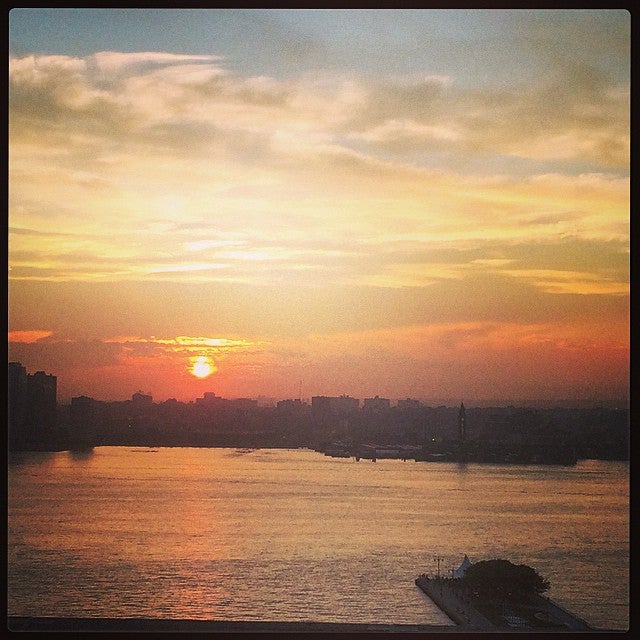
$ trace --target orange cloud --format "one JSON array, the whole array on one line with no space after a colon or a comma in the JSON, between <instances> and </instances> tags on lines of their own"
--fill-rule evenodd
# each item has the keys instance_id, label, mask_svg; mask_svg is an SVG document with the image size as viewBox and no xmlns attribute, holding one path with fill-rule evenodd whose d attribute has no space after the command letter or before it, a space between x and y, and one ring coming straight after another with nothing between
<instances>
[{"instance_id":1,"label":"orange cloud","mask_svg":"<svg viewBox=\"0 0 640 640\"><path fill-rule=\"evenodd\" d=\"M10 343L33 343L44 338L51 336L54 332L45 330L14 330L8 332L8 339Z\"/></svg>"},{"instance_id":2,"label":"orange cloud","mask_svg":"<svg viewBox=\"0 0 640 640\"><path fill-rule=\"evenodd\" d=\"M152 344L170 347L177 347L177 350L187 349L201 349L204 347L218 349L245 348L253 346L251 341L239 339L200 337L182 336L177 336L174 338L158 338L154 336L149 337L129 336L118 336L104 339L103 342L110 343L129 344L133 343L146 344Z\"/></svg>"}]
</instances>

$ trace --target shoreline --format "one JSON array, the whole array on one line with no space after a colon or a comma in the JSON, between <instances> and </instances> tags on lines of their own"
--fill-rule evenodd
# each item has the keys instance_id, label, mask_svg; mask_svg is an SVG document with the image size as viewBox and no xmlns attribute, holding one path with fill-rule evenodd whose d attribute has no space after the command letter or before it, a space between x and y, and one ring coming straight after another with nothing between
<instances>
[{"instance_id":1,"label":"shoreline","mask_svg":"<svg viewBox=\"0 0 640 640\"><path fill-rule=\"evenodd\" d=\"M412 624L356 623L299 621L235 621L180 619L116 618L78 618L9 616L7 620L7 629L11 632L177 632L231 633L460 633L471 629L454 625Z\"/></svg>"},{"instance_id":2,"label":"shoreline","mask_svg":"<svg viewBox=\"0 0 640 640\"><path fill-rule=\"evenodd\" d=\"M179 619L122 618L75 618L7 616L6 628L10 633L37 632L72 633L84 632L131 633L139 632L156 633L199 633L288 634L296 634L310 633L331 635L338 633L380 634L410 633L427 634L435 636L442 634L456 634L465 636L484 632L471 625L398 624L291 621L238 621ZM623 630L592 629L577 632L590 635L628 633ZM483 633L516 633L530 635L532 630L502 629L494 629ZM553 633L576 635L576 630L553 630Z\"/></svg>"}]
</instances>

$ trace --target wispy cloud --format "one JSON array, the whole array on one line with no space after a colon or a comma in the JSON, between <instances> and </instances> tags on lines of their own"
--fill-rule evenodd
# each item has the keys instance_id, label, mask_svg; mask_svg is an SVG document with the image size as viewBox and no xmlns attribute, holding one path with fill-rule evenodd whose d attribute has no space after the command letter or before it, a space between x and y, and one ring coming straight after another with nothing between
<instances>
[{"instance_id":1,"label":"wispy cloud","mask_svg":"<svg viewBox=\"0 0 640 640\"><path fill-rule=\"evenodd\" d=\"M103 340L107 343L132 344L151 344L160 345L163 347L181 349L200 349L204 347L218 349L222 349L245 348L250 347L254 344L247 340L237 339L200 337L180 336L172 338L158 338L154 336L149 337L131 336L117 336Z\"/></svg>"},{"instance_id":2,"label":"wispy cloud","mask_svg":"<svg viewBox=\"0 0 640 640\"><path fill-rule=\"evenodd\" d=\"M444 396L463 380L475 380L476 392L529 385L531 393L544 394L546 387L598 386L603 361L608 383L624 387L628 322L630 234L630 19L622 11L430 12L426 11L307 12L231 11L189 13L203 18L208 39L174 51L175 33L140 38L139 51L107 51L102 44L82 55L25 53L36 40L15 20L9 70L9 265L11 352L40 369L63 370L71 388L101 389L108 380L111 393L127 396L155 373L157 394L197 395L208 384L188 373L192 358L211 358L219 391L285 389L292 379L313 378L321 392L387 393L385 385L411 393L430 388ZM37 21L36 11L14 16Z\"/></svg>"},{"instance_id":3,"label":"wispy cloud","mask_svg":"<svg viewBox=\"0 0 640 640\"><path fill-rule=\"evenodd\" d=\"M448 76L365 78L326 75L282 80L265 76L243 77L226 69L222 57L154 52L103 52L82 58L61 55L13 57L10 62L10 219L14 229L10 246L11 276L69 279L181 277L200 274L232 282L270 279L259 264L267 259L273 282L305 272L340 264L335 276L353 282L411 286L431 279L376 259L374 252L389 242L424 245L452 241L481 243L490 238L506 242L559 241L567 237L628 240L628 89L587 70L566 86L553 77L534 86L486 89L456 88L455 80ZM491 158L496 154L550 161L553 171L528 175L459 171L458 157ZM333 238L348 235L381 271L373 273L332 249ZM558 160L591 164L591 172L557 172ZM55 214L62 206L68 234L63 239ZM181 222L180 243L164 232ZM318 242L314 252L304 247L310 237ZM170 221L164 229L153 226L162 218ZM37 228L38 242L25 231Z\"/></svg>"}]
</instances>

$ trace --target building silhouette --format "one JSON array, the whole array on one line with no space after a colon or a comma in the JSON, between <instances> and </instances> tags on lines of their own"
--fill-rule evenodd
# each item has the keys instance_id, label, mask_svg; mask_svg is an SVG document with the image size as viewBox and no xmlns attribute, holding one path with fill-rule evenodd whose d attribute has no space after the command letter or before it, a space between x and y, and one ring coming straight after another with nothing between
<instances>
[{"instance_id":1,"label":"building silhouette","mask_svg":"<svg viewBox=\"0 0 640 640\"><path fill-rule=\"evenodd\" d=\"M94 447L96 426L101 417L101 407L105 404L87 396L72 397L71 399L69 419L70 423L70 445L72 449L84 449Z\"/></svg>"},{"instance_id":2,"label":"building silhouette","mask_svg":"<svg viewBox=\"0 0 640 640\"><path fill-rule=\"evenodd\" d=\"M150 407L153 403L153 398L151 394L146 394L141 391L137 391L137 392L133 394L131 400L134 405L138 407Z\"/></svg>"},{"instance_id":3,"label":"building silhouette","mask_svg":"<svg viewBox=\"0 0 640 640\"><path fill-rule=\"evenodd\" d=\"M466 438L466 413L465 408L463 403L461 403L458 416L458 438L461 443L465 442Z\"/></svg>"},{"instance_id":4,"label":"building silhouette","mask_svg":"<svg viewBox=\"0 0 640 640\"><path fill-rule=\"evenodd\" d=\"M19 362L9 362L8 367L8 412L9 444L10 450L52 450L59 449L63 443L57 424L57 377L40 371L30 375Z\"/></svg>"},{"instance_id":5,"label":"building silhouette","mask_svg":"<svg viewBox=\"0 0 640 640\"><path fill-rule=\"evenodd\" d=\"M390 406L390 400L385 398L381 398L377 395L373 398L365 398L363 402L363 409L366 411L380 412L389 410Z\"/></svg>"},{"instance_id":6,"label":"building silhouette","mask_svg":"<svg viewBox=\"0 0 640 640\"><path fill-rule=\"evenodd\" d=\"M397 408L400 410L419 410L424 405L419 400L410 398L400 399L397 402Z\"/></svg>"},{"instance_id":7,"label":"building silhouette","mask_svg":"<svg viewBox=\"0 0 640 640\"><path fill-rule=\"evenodd\" d=\"M359 408L359 400L346 395L337 397L317 396L312 397L312 410L316 413L323 413L346 414L357 412Z\"/></svg>"},{"instance_id":8,"label":"building silhouette","mask_svg":"<svg viewBox=\"0 0 640 640\"><path fill-rule=\"evenodd\" d=\"M310 405L299 399L279 401L276 406L260 406L255 398L225 399L209 391L193 402L178 402L175 398L155 404L150 393L136 392L129 400L105 402L82 396L72 398L70 405L57 405L57 378L42 371L31 374L17 361L8 365L8 442L11 451L54 451L92 448L96 446L173 446L312 447L319 451L334 449L347 454L365 444L402 458L413 457L417 460L533 464L574 464L579 459L629 460L629 410L597 406L592 408L475 407L471 411L472 427L469 433L465 405L429 407L414 399L398 400L397 407L390 407L387 398L365 398L362 408L358 399L347 396L313 396Z\"/></svg>"}]
</instances>

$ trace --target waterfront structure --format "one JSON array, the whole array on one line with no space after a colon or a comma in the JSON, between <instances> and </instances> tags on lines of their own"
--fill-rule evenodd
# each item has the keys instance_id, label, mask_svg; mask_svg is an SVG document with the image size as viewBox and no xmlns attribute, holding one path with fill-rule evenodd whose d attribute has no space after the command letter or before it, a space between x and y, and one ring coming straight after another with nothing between
<instances>
[{"instance_id":1,"label":"waterfront structure","mask_svg":"<svg viewBox=\"0 0 640 640\"><path fill-rule=\"evenodd\" d=\"M358 399L345 395L335 397L313 396L311 406L299 399L279 401L275 407L261 406L255 398L225 399L210 391L188 403L172 399L154 404L152 394L138 391L129 400L105 402L80 396L69 405L56 406L57 378L42 371L30 375L18 361L8 363L9 446L13 450L60 450L70 446L135 444L181 446L306 446L323 451L341 440L356 457L362 442L386 443L378 456L425 461L572 465L582 458L629 460L628 410L602 408L586 409L541 409L506 407L474 408L472 438L468 432L464 402L458 407L430 407L410 398L398 401L397 407L387 408L388 399L377 397L365 399L362 409Z\"/></svg>"},{"instance_id":2,"label":"waterfront structure","mask_svg":"<svg viewBox=\"0 0 640 640\"><path fill-rule=\"evenodd\" d=\"M342 396L336 397L316 396L312 397L312 411L320 413L324 412L341 414L346 413L352 413L358 411L359 407L359 400L343 394Z\"/></svg>"},{"instance_id":3,"label":"waterfront structure","mask_svg":"<svg viewBox=\"0 0 640 640\"><path fill-rule=\"evenodd\" d=\"M226 399L216 395L214 392L205 392L201 398L195 398L195 405L201 407L211 410L215 409L219 409L227 405L227 401Z\"/></svg>"},{"instance_id":4,"label":"waterfront structure","mask_svg":"<svg viewBox=\"0 0 640 640\"><path fill-rule=\"evenodd\" d=\"M390 406L390 400L385 398L381 398L377 395L373 398L365 398L363 402L363 410L367 411L376 412L380 412L389 410Z\"/></svg>"},{"instance_id":5,"label":"waterfront structure","mask_svg":"<svg viewBox=\"0 0 640 640\"><path fill-rule=\"evenodd\" d=\"M9 429L10 443L13 444L14 439L18 438L25 421L26 409L27 371L19 362L9 362L8 367L8 405Z\"/></svg>"},{"instance_id":6,"label":"waterfront structure","mask_svg":"<svg viewBox=\"0 0 640 640\"><path fill-rule=\"evenodd\" d=\"M153 403L153 398L151 394L146 394L140 391L138 391L132 395L132 403L137 406L145 406L150 407Z\"/></svg>"},{"instance_id":7,"label":"waterfront structure","mask_svg":"<svg viewBox=\"0 0 640 640\"><path fill-rule=\"evenodd\" d=\"M468 557L466 553L461 564L458 568L453 571L452 576L454 578L462 578L466 572L466 571L472 564Z\"/></svg>"},{"instance_id":8,"label":"waterfront structure","mask_svg":"<svg viewBox=\"0 0 640 640\"><path fill-rule=\"evenodd\" d=\"M465 408L463 403L461 403L458 416L458 438L461 443L465 442L466 438L466 413Z\"/></svg>"},{"instance_id":9,"label":"waterfront structure","mask_svg":"<svg viewBox=\"0 0 640 640\"><path fill-rule=\"evenodd\" d=\"M397 402L397 408L400 410L416 410L420 409L423 405L419 400L410 398L400 399Z\"/></svg>"},{"instance_id":10,"label":"waterfront structure","mask_svg":"<svg viewBox=\"0 0 640 640\"><path fill-rule=\"evenodd\" d=\"M496 632L513 630L550 632L559 631L596 631L587 622L536 591L500 597L493 593L484 593L476 587L470 587L465 581L465 573L473 565L465 554L463 561L458 570L453 572L453 578L433 577L423 574L415 579L415 584L460 628L482 632Z\"/></svg>"},{"instance_id":11,"label":"waterfront structure","mask_svg":"<svg viewBox=\"0 0 640 640\"><path fill-rule=\"evenodd\" d=\"M72 449L81 449L90 448L94 445L96 426L100 419L99 408L103 403L87 396L72 397L69 411L70 443Z\"/></svg>"},{"instance_id":12,"label":"waterfront structure","mask_svg":"<svg viewBox=\"0 0 640 640\"><path fill-rule=\"evenodd\" d=\"M290 412L302 411L308 408L308 405L300 399L287 399L281 400L277 402L276 406L279 411Z\"/></svg>"},{"instance_id":13,"label":"waterfront structure","mask_svg":"<svg viewBox=\"0 0 640 640\"><path fill-rule=\"evenodd\" d=\"M60 444L60 435L57 429L57 377L40 371L30 375L19 362L10 362L8 368L8 405L9 445L12 450L44 450L58 448Z\"/></svg>"},{"instance_id":14,"label":"waterfront structure","mask_svg":"<svg viewBox=\"0 0 640 640\"><path fill-rule=\"evenodd\" d=\"M238 410L249 411L258 409L258 400L250 398L235 398L228 401L230 406Z\"/></svg>"}]
</instances>

